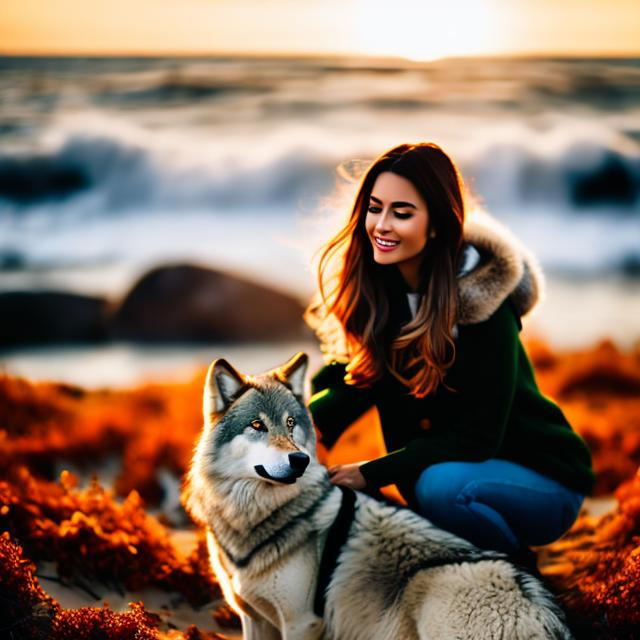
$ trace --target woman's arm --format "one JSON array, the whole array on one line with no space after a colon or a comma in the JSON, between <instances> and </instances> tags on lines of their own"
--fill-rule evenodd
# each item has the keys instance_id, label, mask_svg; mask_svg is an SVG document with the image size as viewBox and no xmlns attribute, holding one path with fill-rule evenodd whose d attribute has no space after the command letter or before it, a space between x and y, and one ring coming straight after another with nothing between
<instances>
[{"instance_id":1,"label":"woman's arm","mask_svg":"<svg viewBox=\"0 0 640 640\"><path fill-rule=\"evenodd\" d=\"M450 460L480 461L495 456L499 449L511 410L518 373L519 326L517 319L508 302L504 302L498 310L485 322L463 327L457 346L457 355L460 359L454 379L449 382L461 390L457 401L465 405L452 413L451 421L441 414L442 427L409 442L404 448L362 465L360 470L370 487L379 487L415 478L429 465Z\"/></svg>"},{"instance_id":2,"label":"woman's arm","mask_svg":"<svg viewBox=\"0 0 640 640\"><path fill-rule=\"evenodd\" d=\"M321 369L312 379L312 395L309 401L308 406L315 424L322 436L322 442L330 450L340 436L350 424L358 418L374 404L373 393L370 388L361 388L346 384L344 380L346 364L336 362L332 362Z\"/></svg>"}]
</instances>

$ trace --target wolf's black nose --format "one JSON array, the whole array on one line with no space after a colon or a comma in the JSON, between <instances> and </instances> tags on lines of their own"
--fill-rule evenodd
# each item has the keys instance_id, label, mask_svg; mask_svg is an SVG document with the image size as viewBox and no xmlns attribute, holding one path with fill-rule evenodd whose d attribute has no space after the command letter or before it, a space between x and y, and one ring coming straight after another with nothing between
<instances>
[{"instance_id":1,"label":"wolf's black nose","mask_svg":"<svg viewBox=\"0 0 640 640\"><path fill-rule=\"evenodd\" d=\"M307 454L298 451L289 454L289 461L292 468L293 469L301 472L305 470L310 460L309 456Z\"/></svg>"}]
</instances>

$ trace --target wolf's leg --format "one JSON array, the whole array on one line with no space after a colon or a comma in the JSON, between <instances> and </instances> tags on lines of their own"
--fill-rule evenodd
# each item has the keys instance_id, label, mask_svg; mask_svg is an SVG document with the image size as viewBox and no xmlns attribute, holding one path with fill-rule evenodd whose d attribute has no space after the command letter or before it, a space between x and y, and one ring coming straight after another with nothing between
<instances>
[{"instance_id":1,"label":"wolf's leg","mask_svg":"<svg viewBox=\"0 0 640 640\"><path fill-rule=\"evenodd\" d=\"M252 618L245 614L241 615L243 635L243 640L282 640L282 637L279 631L265 619L260 619Z\"/></svg>"}]
</instances>

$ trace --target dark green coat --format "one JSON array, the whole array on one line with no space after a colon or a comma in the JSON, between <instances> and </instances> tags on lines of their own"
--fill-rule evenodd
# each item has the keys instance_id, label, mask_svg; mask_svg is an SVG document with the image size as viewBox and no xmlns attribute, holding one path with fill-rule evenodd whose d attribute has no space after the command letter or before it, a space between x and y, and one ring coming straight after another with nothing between
<instances>
[{"instance_id":1,"label":"dark green coat","mask_svg":"<svg viewBox=\"0 0 640 640\"><path fill-rule=\"evenodd\" d=\"M433 395L420 399L411 396L403 385L389 373L369 388L357 388L344 383L345 364L334 362L321 369L313 378L309 408L326 446L331 448L348 425L375 404L378 410L388 455L364 464L361 469L369 487L381 487L395 482L408 502L414 502L413 487L421 472L430 465L446 461L480 461L490 458L501 458L529 467L585 495L591 491L594 479L590 454L583 440L573 431L559 407L539 392L532 368L519 337L521 311L530 309L531 299L515 297L511 288L498 302L497 308L490 308L485 297L480 305L481 313L464 302L464 296L474 294L462 286L488 284L481 276L484 267L494 280L496 273L495 251L483 252L485 245L476 243L481 262L461 277L461 314L467 322L458 324L455 361L446 374L444 382ZM405 292L400 290L392 302L400 325L411 317ZM521 291L532 291L532 285L525 287L520 279ZM531 269L525 269L527 277L531 277Z\"/></svg>"}]
</instances>

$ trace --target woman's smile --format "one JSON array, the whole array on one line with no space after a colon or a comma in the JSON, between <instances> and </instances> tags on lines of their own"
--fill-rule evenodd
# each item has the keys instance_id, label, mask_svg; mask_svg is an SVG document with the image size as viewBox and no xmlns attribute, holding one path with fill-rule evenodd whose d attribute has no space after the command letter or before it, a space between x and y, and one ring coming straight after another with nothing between
<instances>
[{"instance_id":1,"label":"woman's smile","mask_svg":"<svg viewBox=\"0 0 640 640\"><path fill-rule=\"evenodd\" d=\"M382 172L377 178L373 186L365 220L365 230L373 248L373 257L376 263L384 265L396 265L407 283L412 288L417 287L418 273L427 239L429 220L427 205L424 199L412 183L407 179L391 172Z\"/></svg>"},{"instance_id":2,"label":"woman's smile","mask_svg":"<svg viewBox=\"0 0 640 640\"><path fill-rule=\"evenodd\" d=\"M374 236L374 241L378 249L382 251L388 252L394 250L401 242L397 240L392 240L384 238L378 236Z\"/></svg>"}]
</instances>

